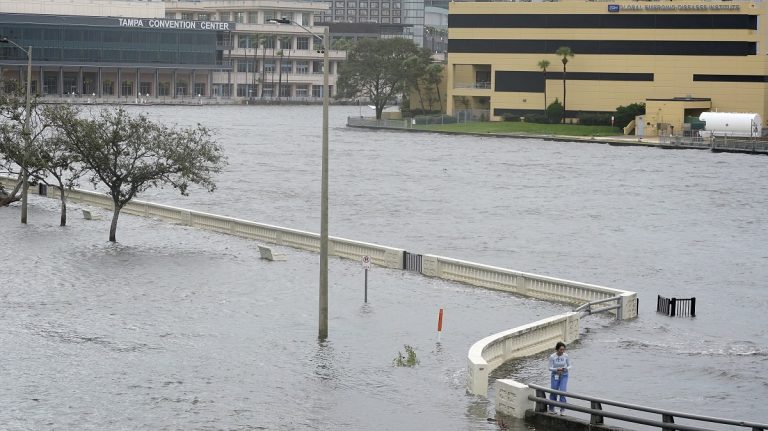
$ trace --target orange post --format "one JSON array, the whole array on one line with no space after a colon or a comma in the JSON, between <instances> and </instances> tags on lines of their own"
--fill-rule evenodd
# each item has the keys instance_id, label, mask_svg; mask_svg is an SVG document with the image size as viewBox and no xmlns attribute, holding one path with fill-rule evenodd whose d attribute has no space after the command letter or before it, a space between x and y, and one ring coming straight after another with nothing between
<instances>
[{"instance_id":1,"label":"orange post","mask_svg":"<svg viewBox=\"0 0 768 431\"><path fill-rule=\"evenodd\" d=\"M443 313L444 313L443 308L440 308L439 312L438 323L437 332L438 330L438 341L440 340L441 330L442 332Z\"/></svg>"}]
</instances>

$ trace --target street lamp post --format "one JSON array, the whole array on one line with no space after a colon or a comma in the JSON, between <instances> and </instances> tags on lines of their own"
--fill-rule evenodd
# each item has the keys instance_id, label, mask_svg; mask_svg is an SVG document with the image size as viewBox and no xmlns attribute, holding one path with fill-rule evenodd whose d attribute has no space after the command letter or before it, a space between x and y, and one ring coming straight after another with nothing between
<instances>
[{"instance_id":1,"label":"street lamp post","mask_svg":"<svg viewBox=\"0 0 768 431\"><path fill-rule=\"evenodd\" d=\"M26 224L27 220L28 197L29 177L26 162L26 152L31 136L30 124L31 112L31 100L32 46L25 49L7 37L0 37L0 43L9 43L24 52L28 56L27 72L26 95L26 113L24 130L25 140L25 150L22 162L22 196L21 223Z\"/></svg>"},{"instance_id":2,"label":"street lamp post","mask_svg":"<svg viewBox=\"0 0 768 431\"><path fill-rule=\"evenodd\" d=\"M280 19L271 19L267 22L282 24L292 24L296 25L323 43L323 109L322 142L321 191L321 218L320 241L320 263L319 286L319 327L318 338L322 340L327 339L328 335L328 228L328 201L329 143L329 133L328 129L329 121L329 59L330 39L328 26L325 27L322 38L304 26L284 17Z\"/></svg>"}]
</instances>

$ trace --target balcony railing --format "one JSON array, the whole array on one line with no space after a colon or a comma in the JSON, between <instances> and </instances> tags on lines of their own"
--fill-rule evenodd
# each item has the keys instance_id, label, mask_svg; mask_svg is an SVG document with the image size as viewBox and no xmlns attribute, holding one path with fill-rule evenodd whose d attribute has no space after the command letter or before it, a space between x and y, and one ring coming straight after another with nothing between
<instances>
[{"instance_id":1,"label":"balcony railing","mask_svg":"<svg viewBox=\"0 0 768 431\"><path fill-rule=\"evenodd\" d=\"M491 89L491 82L487 81L477 81L479 82L469 83L456 83L454 84L454 88L464 88L487 89Z\"/></svg>"}]
</instances>

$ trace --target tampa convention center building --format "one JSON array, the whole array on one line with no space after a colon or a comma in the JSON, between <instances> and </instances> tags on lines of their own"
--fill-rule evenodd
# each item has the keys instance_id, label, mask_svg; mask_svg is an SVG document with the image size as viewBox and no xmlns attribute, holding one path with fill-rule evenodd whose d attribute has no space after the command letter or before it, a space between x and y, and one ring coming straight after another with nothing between
<instances>
[{"instance_id":1,"label":"tampa convention center building","mask_svg":"<svg viewBox=\"0 0 768 431\"><path fill-rule=\"evenodd\" d=\"M31 91L42 98L84 98L106 101L122 99L126 101L142 100L174 102L215 98L232 100L255 99L318 100L322 99L323 65L322 42L315 35L323 35L323 27L314 26L313 19L329 7L327 3L295 0L282 1L264 0L205 0L190 2L150 0L74 0L70 2L11 0L4 0L0 6L0 47L0 76L5 84L26 82L26 71L30 52L32 60ZM333 94L337 65L346 56L343 51L330 50L330 87ZM296 24L275 24L270 20L286 17Z\"/></svg>"}]
</instances>

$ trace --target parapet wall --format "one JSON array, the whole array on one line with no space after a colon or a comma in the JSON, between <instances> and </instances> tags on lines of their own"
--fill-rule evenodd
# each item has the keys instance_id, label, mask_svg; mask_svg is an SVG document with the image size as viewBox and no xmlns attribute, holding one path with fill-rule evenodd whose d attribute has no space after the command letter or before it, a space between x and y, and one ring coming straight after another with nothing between
<instances>
[{"instance_id":1,"label":"parapet wall","mask_svg":"<svg viewBox=\"0 0 768 431\"><path fill-rule=\"evenodd\" d=\"M421 272L425 275L508 292L523 296L576 305L614 298L621 307L611 311L621 320L631 319L637 316L637 294L633 292L517 271L434 255L423 255ZM473 394L487 396L489 376L492 370L509 360L532 355L552 349L557 341L571 342L578 339L580 313L571 312L538 321L491 335L478 341L469 349L467 388ZM123 208L123 212L238 236L319 253L319 235L308 232L137 200L133 200ZM336 237L329 237L329 255L356 260L368 255L374 265L402 270L405 250ZM67 200L112 210L113 206L111 198L105 194L86 190L73 189L65 191ZM47 187L47 197L61 198L57 187ZM0 182L10 189L16 182L14 178L0 177ZM503 387L514 381L504 381ZM37 192L36 188L30 187L30 192ZM599 311L600 304L593 311ZM605 302L602 306L612 305Z\"/></svg>"}]
</instances>

